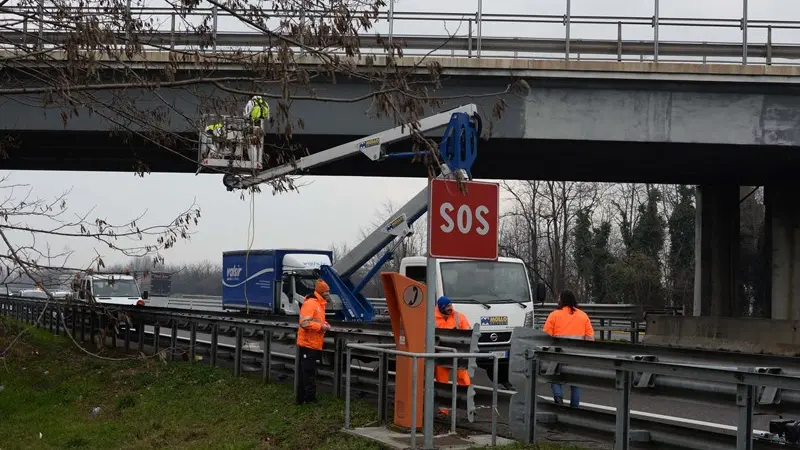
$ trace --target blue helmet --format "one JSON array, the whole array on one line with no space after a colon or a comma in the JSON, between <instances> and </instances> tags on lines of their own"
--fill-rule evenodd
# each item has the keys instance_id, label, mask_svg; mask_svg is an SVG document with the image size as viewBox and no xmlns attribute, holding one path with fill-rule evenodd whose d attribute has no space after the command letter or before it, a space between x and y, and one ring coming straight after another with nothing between
<instances>
[{"instance_id":1,"label":"blue helmet","mask_svg":"<svg viewBox=\"0 0 800 450\"><path fill-rule=\"evenodd\" d=\"M449 297L445 296L441 296L438 300L437 302L437 306L440 312L445 312L443 311L445 307L452 303L451 299Z\"/></svg>"}]
</instances>

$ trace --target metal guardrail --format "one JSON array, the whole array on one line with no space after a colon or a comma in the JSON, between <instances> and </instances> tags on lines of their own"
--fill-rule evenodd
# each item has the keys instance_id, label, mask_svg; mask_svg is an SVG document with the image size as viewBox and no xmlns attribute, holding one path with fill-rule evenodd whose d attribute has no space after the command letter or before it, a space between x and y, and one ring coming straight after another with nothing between
<instances>
[{"instance_id":1,"label":"metal guardrail","mask_svg":"<svg viewBox=\"0 0 800 450\"><path fill-rule=\"evenodd\" d=\"M800 21L782 20L754 20L749 18L747 0L743 0L742 17L714 18L680 17L661 17L658 0L653 0L653 14L648 16L615 15L574 15L571 11L570 0L566 0L564 14L489 14L484 11L480 0L476 10L460 12L409 12L395 11L393 1L387 10L380 12L378 25L387 24L388 28L380 38L390 41L402 41L410 50L420 50L419 54L447 54L460 57L518 57L543 59L669 62L759 64L784 64L780 60L800 60L800 42L774 43L773 30L800 30ZM154 33L137 35L138 40L153 49L174 50L202 47L214 51L229 48L262 50L265 45L272 46L275 40L228 12L214 8L197 8L190 12L168 8L130 8L131 16L144 22L151 20L157 25ZM16 30L0 32L0 37L15 45L40 45L45 48L54 46L73 30L68 20L61 21L57 27L43 17L53 17L55 9L43 6L38 8L2 7L0 13L16 15L19 19ZM742 38L736 42L665 41L660 37L665 29L737 30ZM603 28L615 39L588 39L577 36L573 27L586 25ZM440 35L397 33L398 28L416 25L427 32L435 22L451 23L448 31L444 26ZM563 25L563 37L519 35L547 24ZM58 8L60 17L110 14L99 8L76 8ZM522 30L513 37L490 36L483 31L485 26L508 29L518 25ZM324 11L306 10L294 17L298 24L310 20L330 19ZM375 34L364 33L362 37L363 47L379 50L384 48ZM277 25L278 21L294 18L289 12L272 12L265 23L268 27ZM649 29L652 33L652 39L628 38L632 29ZM200 36L194 28L209 17L208 30ZM121 26L115 38L122 46L129 38ZM754 41L749 33L754 31L766 32L764 41ZM241 32L242 26L247 26L251 32ZM314 42L304 43L314 47Z\"/></svg>"},{"instance_id":2,"label":"metal guardrail","mask_svg":"<svg viewBox=\"0 0 800 450\"><path fill-rule=\"evenodd\" d=\"M752 417L754 413L779 414L796 414L800 409L800 359L784 357L602 342L592 342L553 338L537 330L516 328L512 339L511 380L517 392L511 399L509 418L514 439L525 441L536 438L530 419L578 424L602 431L616 428L617 437L616 448L629 448L627 442L632 431L636 432L638 439L664 445L674 445L693 449L754 448L741 445L753 439ZM727 405L739 407L739 420L733 432L728 426L710 423L700 426L696 422L670 418L670 422L650 416L637 416L631 426L630 396L632 392L639 392L651 398L664 397L708 405L710 411ZM539 383L561 383L618 393L615 412L561 406L532 395L534 386ZM759 444L768 445L773 436L756 435Z\"/></svg>"},{"instance_id":3,"label":"metal guardrail","mask_svg":"<svg viewBox=\"0 0 800 450\"><path fill-rule=\"evenodd\" d=\"M553 338L537 330L519 327L514 329L511 353L511 381L517 391L498 390L498 403L509 406L508 421L515 439L524 440L530 424L530 387L535 383L559 382L615 392L630 399L630 392L641 392L653 398L684 399L708 405L710 409L737 404L744 419L754 413L789 414L800 412L800 358L610 342L592 342ZM125 307L111 308L109 312L123 312L132 322L119 321L119 333L109 333L113 346L122 338L127 351L135 341L142 352L147 344L156 353L162 351L165 339L176 352L169 352L169 358L194 359L201 349L210 354L210 364L218 365L225 354L232 361L234 374L241 375L244 362L261 368L263 380L275 375L284 379L294 378L294 356L273 351L273 333L290 329L292 325L185 310ZM732 448L736 443L736 430L719 424L697 424L680 418L658 419L645 415L637 415L618 407L616 411L561 407L537 397L536 410L539 420L554 420L575 426L607 431L617 423L629 423L628 432L656 443L699 449ZM110 330L110 317L98 314L98 309L86 304L73 305L0 296L0 314L31 322L41 317L41 325L56 333L64 331L57 314L62 314L75 339L92 340L100 329ZM391 344L393 337L379 327L354 325L350 328L335 328L326 342L320 376L333 385L335 394L343 395L345 376L347 342L366 342L372 344ZM374 367L352 364L353 390L379 396L380 389L389 389L394 374L388 369L388 358ZM475 404L487 404L493 394L491 388L473 386L457 393L459 411L474 414ZM475 352L474 336L451 335L438 344L457 352ZM447 406L452 402L451 385L438 385L436 404ZM546 350L556 356L541 358L537 371L531 372L531 350ZM630 389L625 390L618 385L619 370L629 371ZM375 357L354 348L352 359L374 361ZM231 344L219 341L227 327L235 338ZM771 446L768 436L754 436L758 445ZM739 406L742 390L752 402ZM706 373L723 374L726 378L704 379ZM256 329L253 339L245 339L245 329ZM768 375L768 378L741 378L742 374ZM189 329L188 336L178 336L178 330ZM211 338L197 337L207 329ZM772 380L791 380L776 386ZM158 335L159 339L145 339L146 335ZM618 414L627 415L628 419L618 419ZM178 341L189 344L179 348ZM153 327L147 334L145 325ZM388 396L383 401L384 411Z\"/></svg>"}]
</instances>

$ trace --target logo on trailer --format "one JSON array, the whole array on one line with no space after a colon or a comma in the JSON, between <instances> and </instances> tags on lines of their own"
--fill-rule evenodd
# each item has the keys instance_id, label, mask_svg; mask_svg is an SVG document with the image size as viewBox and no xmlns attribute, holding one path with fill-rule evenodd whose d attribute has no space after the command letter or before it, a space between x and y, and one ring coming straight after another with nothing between
<instances>
[{"instance_id":1,"label":"logo on trailer","mask_svg":"<svg viewBox=\"0 0 800 450\"><path fill-rule=\"evenodd\" d=\"M226 278L229 279L238 279L242 271L242 267L236 266L235 266L228 268L226 271Z\"/></svg>"},{"instance_id":2,"label":"logo on trailer","mask_svg":"<svg viewBox=\"0 0 800 450\"><path fill-rule=\"evenodd\" d=\"M480 318L480 325L499 326L508 325L508 316L484 316Z\"/></svg>"}]
</instances>

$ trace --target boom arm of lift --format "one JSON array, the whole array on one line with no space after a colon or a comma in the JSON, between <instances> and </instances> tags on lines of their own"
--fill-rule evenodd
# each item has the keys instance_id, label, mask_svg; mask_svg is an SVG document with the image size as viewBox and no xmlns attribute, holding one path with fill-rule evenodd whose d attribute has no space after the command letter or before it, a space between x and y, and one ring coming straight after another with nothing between
<instances>
[{"instance_id":1,"label":"boom arm of lift","mask_svg":"<svg viewBox=\"0 0 800 450\"><path fill-rule=\"evenodd\" d=\"M426 186L396 213L362 241L346 255L331 266L321 266L320 275L329 285L333 293L338 294L342 301L344 321L372 321L375 311L371 304L360 292L366 284L392 256L392 250L401 243L403 238L411 234L410 226L426 212L428 207L428 187ZM223 182L229 190L247 188L283 176L304 171L360 153L377 162L398 154L387 154L385 146L411 136L408 126L394 128L299 159L295 164L286 164L269 169L253 176L244 178L234 175L225 175ZM419 123L419 131L423 133L447 126L439 147L439 151L444 160L439 177L449 177L453 170L465 170L469 175L469 167L475 159L477 136L476 128L480 126L476 105L468 104L452 110L421 119ZM371 270L357 286L353 285L351 278L357 270L395 240L395 244Z\"/></svg>"}]
</instances>

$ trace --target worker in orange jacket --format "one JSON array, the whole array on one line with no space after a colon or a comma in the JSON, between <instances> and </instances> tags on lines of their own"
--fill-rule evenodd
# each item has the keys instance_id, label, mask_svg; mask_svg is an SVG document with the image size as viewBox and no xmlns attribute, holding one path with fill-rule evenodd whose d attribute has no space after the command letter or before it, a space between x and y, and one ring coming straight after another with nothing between
<instances>
[{"instance_id":1,"label":"worker in orange jacket","mask_svg":"<svg viewBox=\"0 0 800 450\"><path fill-rule=\"evenodd\" d=\"M557 308L551 312L545 322L543 331L555 337L571 339L594 341L594 331L589 316L583 311L577 308L577 302L574 293L569 290L562 290L559 294L559 298ZM563 396L562 385L554 382L551 386L555 404L563 404ZM570 406L577 408L580 402L580 388L576 386L570 386L571 391L570 400Z\"/></svg>"},{"instance_id":2,"label":"worker in orange jacket","mask_svg":"<svg viewBox=\"0 0 800 450\"><path fill-rule=\"evenodd\" d=\"M321 357L325 332L330 329L330 324L326 321L325 307L330 297L330 290L328 284L319 278L315 284L315 291L310 295L306 296L299 314L299 325L297 331L297 338L299 373L296 396L296 401L298 405L305 403L316 403L316 383L317 365Z\"/></svg>"},{"instance_id":3,"label":"worker in orange jacket","mask_svg":"<svg viewBox=\"0 0 800 450\"><path fill-rule=\"evenodd\" d=\"M465 315L454 310L451 299L445 296L441 296L437 302L437 308L435 312L435 324L436 328L449 329L457 329L468 330L472 328ZM442 383L447 383L451 381L451 368L436 365L435 368L435 381ZM469 386L471 382L467 369L457 368L457 384L463 386Z\"/></svg>"}]
</instances>

